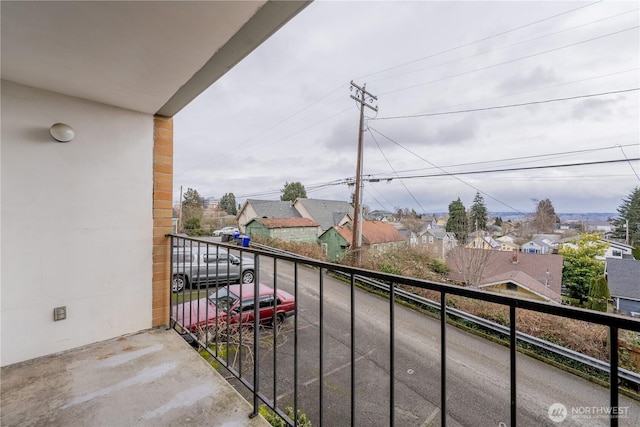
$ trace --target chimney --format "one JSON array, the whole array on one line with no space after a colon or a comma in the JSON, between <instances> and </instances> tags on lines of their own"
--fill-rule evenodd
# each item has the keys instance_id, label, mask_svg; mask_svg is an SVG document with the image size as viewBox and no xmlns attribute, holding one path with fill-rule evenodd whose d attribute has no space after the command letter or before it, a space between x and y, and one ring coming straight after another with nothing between
<instances>
[{"instance_id":1,"label":"chimney","mask_svg":"<svg viewBox=\"0 0 640 427\"><path fill-rule=\"evenodd\" d=\"M512 263L513 264L517 264L518 262L518 251L519 250L515 249L513 250Z\"/></svg>"}]
</instances>

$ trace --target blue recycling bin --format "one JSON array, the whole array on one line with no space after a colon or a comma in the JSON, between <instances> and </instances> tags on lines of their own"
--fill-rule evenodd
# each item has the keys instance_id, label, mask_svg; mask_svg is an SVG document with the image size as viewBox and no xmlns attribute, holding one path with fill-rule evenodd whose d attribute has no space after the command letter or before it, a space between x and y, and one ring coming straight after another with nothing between
<instances>
[{"instance_id":1,"label":"blue recycling bin","mask_svg":"<svg viewBox=\"0 0 640 427\"><path fill-rule=\"evenodd\" d=\"M239 239L240 235L240 234L237 230L235 233L234 231L233 238L233 239L237 241Z\"/></svg>"},{"instance_id":2,"label":"blue recycling bin","mask_svg":"<svg viewBox=\"0 0 640 427\"><path fill-rule=\"evenodd\" d=\"M250 237L248 236L242 236L242 247L249 247L250 243Z\"/></svg>"}]
</instances>

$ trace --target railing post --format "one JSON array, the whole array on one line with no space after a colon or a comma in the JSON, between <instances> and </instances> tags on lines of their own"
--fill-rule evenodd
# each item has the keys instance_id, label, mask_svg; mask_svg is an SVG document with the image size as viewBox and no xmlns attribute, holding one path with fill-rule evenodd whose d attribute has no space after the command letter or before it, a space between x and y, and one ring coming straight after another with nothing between
<instances>
[{"instance_id":1,"label":"railing post","mask_svg":"<svg viewBox=\"0 0 640 427\"><path fill-rule=\"evenodd\" d=\"M294 319L294 378L293 385L294 389L293 398L294 422L297 426L298 412L298 393L297 389L298 379L298 318L299 314L298 299L298 264L296 261L294 264L294 296L296 303Z\"/></svg>"},{"instance_id":2,"label":"railing post","mask_svg":"<svg viewBox=\"0 0 640 427\"><path fill-rule=\"evenodd\" d=\"M618 420L619 403L618 388L618 367L619 363L618 358L618 327L611 325L609 330L610 338L610 414L610 425L613 427L617 427L619 423Z\"/></svg>"},{"instance_id":3,"label":"railing post","mask_svg":"<svg viewBox=\"0 0 640 427\"><path fill-rule=\"evenodd\" d=\"M352 426L356 424L355 401L356 396L355 391L356 386L355 373L355 286L355 275L351 273L350 288L350 320L351 346L350 350L351 354L351 373L350 371L351 377L351 424Z\"/></svg>"},{"instance_id":4,"label":"railing post","mask_svg":"<svg viewBox=\"0 0 640 427\"><path fill-rule=\"evenodd\" d=\"M253 379L253 410L249 417L252 418L259 414L259 358L259 301L259 297L254 303L254 340L253 344L254 348ZM259 295L259 277L260 265L259 261L260 259L259 255L254 255L254 262L255 273L254 278L254 295Z\"/></svg>"},{"instance_id":5,"label":"railing post","mask_svg":"<svg viewBox=\"0 0 640 427\"><path fill-rule=\"evenodd\" d=\"M517 396L516 388L517 382L516 375L517 371L516 367L517 345L516 315L516 308L514 305L510 305L510 410L511 426L517 426L517 404L516 406Z\"/></svg>"},{"instance_id":6,"label":"railing post","mask_svg":"<svg viewBox=\"0 0 640 427\"><path fill-rule=\"evenodd\" d=\"M324 381L323 377L324 367L323 359L324 349L324 341L323 337L324 333L324 324L323 320L324 310L324 290L323 269L322 266L319 270L319 291L320 295L319 306L319 425L323 426L323 407Z\"/></svg>"},{"instance_id":7,"label":"railing post","mask_svg":"<svg viewBox=\"0 0 640 427\"><path fill-rule=\"evenodd\" d=\"M395 352L394 346L395 338L394 330L395 316L394 306L395 298L395 287L393 282L390 283L390 331L389 335L390 343L390 349L389 347L390 355L390 400L389 404L390 416L390 427L395 425L394 419L395 395L394 391L395 367L395 360L394 356Z\"/></svg>"},{"instance_id":8,"label":"railing post","mask_svg":"<svg viewBox=\"0 0 640 427\"><path fill-rule=\"evenodd\" d=\"M441 321L441 426L446 427L446 320L447 316L446 303L446 295L445 291L441 291L441 301L440 305Z\"/></svg>"}]
</instances>

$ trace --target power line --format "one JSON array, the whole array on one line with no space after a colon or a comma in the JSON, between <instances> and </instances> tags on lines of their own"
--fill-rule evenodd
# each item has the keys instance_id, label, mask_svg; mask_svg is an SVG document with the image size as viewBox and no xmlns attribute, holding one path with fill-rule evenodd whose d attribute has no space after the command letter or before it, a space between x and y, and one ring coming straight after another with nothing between
<instances>
[{"instance_id":1,"label":"power line","mask_svg":"<svg viewBox=\"0 0 640 427\"><path fill-rule=\"evenodd\" d=\"M561 16L592 6L603 1L604 0L600 0L595 2L572 9L555 15L531 22L527 24L494 34L468 43L451 48L420 58L398 65L384 69L380 71L368 74L356 79L361 80L373 75L379 74L424 60L460 49L474 45L490 39L498 37L518 30Z\"/></svg>"},{"instance_id":2,"label":"power line","mask_svg":"<svg viewBox=\"0 0 640 427\"><path fill-rule=\"evenodd\" d=\"M618 144L614 146L579 150L568 151L553 153L515 157L491 160L454 164L442 165L443 168L456 168L464 166L471 166L494 163L499 163L519 161L530 161L534 159L553 158L562 157L577 154L593 153L600 151L616 149L620 147L638 147L640 144L626 144L622 145ZM399 147L415 155L415 154L396 141L390 141ZM423 168L419 169L400 171L402 173L414 172L420 170L424 170L429 168ZM417 156L422 160L422 157Z\"/></svg>"},{"instance_id":3,"label":"power line","mask_svg":"<svg viewBox=\"0 0 640 427\"><path fill-rule=\"evenodd\" d=\"M399 177L397 173L391 164L391 163L380 146L373 133L369 132L371 136L385 160L395 175ZM420 203L409 189L401 179L400 181L401 183L410 196L418 206L425 214L427 212L426 211L422 206Z\"/></svg>"},{"instance_id":4,"label":"power line","mask_svg":"<svg viewBox=\"0 0 640 427\"><path fill-rule=\"evenodd\" d=\"M627 161L628 161L630 167L638 180L639 181L640 181L640 177L633 166L631 162L628 158L622 146L620 145L615 146L618 147Z\"/></svg>"},{"instance_id":5,"label":"power line","mask_svg":"<svg viewBox=\"0 0 640 427\"><path fill-rule=\"evenodd\" d=\"M459 177L454 174L449 173L441 167L440 167L410 151L411 150L407 150L422 160L445 173L445 175L453 177L453 178L490 198L508 208L516 212L521 213L519 210L513 207L491 195L483 191ZM392 139L373 128L369 128L382 136L387 139L393 142ZM386 180L391 181L391 178Z\"/></svg>"},{"instance_id":6,"label":"power line","mask_svg":"<svg viewBox=\"0 0 640 427\"><path fill-rule=\"evenodd\" d=\"M393 75L372 80L370 83L373 83L385 80L399 77L419 72L454 63L468 59L484 55L513 47L562 33L570 31L610 19L633 12L637 12L640 8L636 8L607 17L599 19L578 25L560 30L542 35L536 37L500 47L493 49L487 50L470 55L458 58L452 60L431 65L430 66Z\"/></svg>"},{"instance_id":7,"label":"power line","mask_svg":"<svg viewBox=\"0 0 640 427\"><path fill-rule=\"evenodd\" d=\"M385 177L373 178L374 182L383 180L390 181L397 178L402 179L427 178L449 176L454 177L458 175L468 175L519 171L563 168L585 166L620 163L634 161L639 161L640 157L632 158L586 162L569 163L565 164L546 165L523 167L481 170L475 171L449 172L419 175L394 177Z\"/></svg>"},{"instance_id":8,"label":"power line","mask_svg":"<svg viewBox=\"0 0 640 427\"><path fill-rule=\"evenodd\" d=\"M610 33L562 46L528 55L479 68L441 78L418 84L390 91L382 93L380 96L399 92L434 83L477 72L482 71L530 58L557 51L564 49L615 35L638 28L640 26L634 26L625 29Z\"/></svg>"},{"instance_id":9,"label":"power line","mask_svg":"<svg viewBox=\"0 0 640 427\"><path fill-rule=\"evenodd\" d=\"M579 95L571 97L559 98L538 101L534 101L523 103L505 105L462 110L443 112L430 113L411 115L385 117L373 118L369 120L386 120L411 118L437 116L474 112L518 107L541 104L564 101L594 97L616 94L636 91L640 90L640 87L626 89L592 94Z\"/></svg>"}]
</instances>

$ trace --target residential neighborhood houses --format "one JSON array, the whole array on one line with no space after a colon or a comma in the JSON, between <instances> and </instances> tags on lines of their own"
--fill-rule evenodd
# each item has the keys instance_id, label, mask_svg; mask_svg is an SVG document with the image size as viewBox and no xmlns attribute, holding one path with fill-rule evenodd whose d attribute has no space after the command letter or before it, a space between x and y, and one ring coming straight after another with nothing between
<instances>
[{"instance_id":1,"label":"residential neighborhood houses","mask_svg":"<svg viewBox=\"0 0 640 427\"><path fill-rule=\"evenodd\" d=\"M566 237L570 229L566 223L558 225L554 233L532 234L527 241L515 231L513 225L503 228L512 232L502 235L502 227L493 227L493 232L478 230L470 233L465 241L459 241L453 232L445 231L446 216L432 215L424 218L422 229L416 232L409 230L389 212L375 211L362 224L362 250L379 253L406 248L423 251L433 258L444 260L448 268L447 281L488 291L553 303L563 303L563 258L558 249L565 245L573 247L576 234ZM350 251L353 238L353 207L347 202L299 197L294 202L251 199L246 200L236 215L237 224L242 233L253 239L275 239L319 245L328 262L341 262ZM611 297L610 310L631 316L640 313L640 285L636 284L638 275L634 270L640 262L633 259L632 246L613 240L601 239L607 245L606 254L597 258L606 261Z\"/></svg>"}]
</instances>

